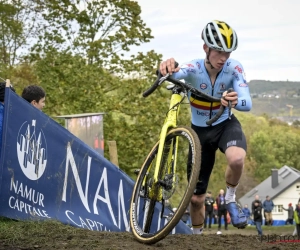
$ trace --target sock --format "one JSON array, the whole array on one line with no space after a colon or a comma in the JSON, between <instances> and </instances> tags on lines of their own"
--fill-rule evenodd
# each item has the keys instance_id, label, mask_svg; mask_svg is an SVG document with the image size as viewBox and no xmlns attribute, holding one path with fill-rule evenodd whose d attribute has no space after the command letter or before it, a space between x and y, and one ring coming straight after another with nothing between
<instances>
[{"instance_id":1,"label":"sock","mask_svg":"<svg viewBox=\"0 0 300 250\"><path fill-rule=\"evenodd\" d=\"M199 225L192 225L193 229L193 234L202 234L203 230L203 227L204 223L203 223Z\"/></svg>"},{"instance_id":2,"label":"sock","mask_svg":"<svg viewBox=\"0 0 300 250\"><path fill-rule=\"evenodd\" d=\"M236 195L235 195L238 184L234 185L231 184L227 182L226 181L227 189L225 197L225 203L227 204L233 202L235 202L235 199Z\"/></svg>"}]
</instances>

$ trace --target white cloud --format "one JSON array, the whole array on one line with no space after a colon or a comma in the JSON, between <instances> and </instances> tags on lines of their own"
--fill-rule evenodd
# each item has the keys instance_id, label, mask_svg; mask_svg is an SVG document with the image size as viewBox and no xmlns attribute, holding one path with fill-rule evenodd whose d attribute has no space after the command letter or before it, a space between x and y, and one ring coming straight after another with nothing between
<instances>
[{"instance_id":1,"label":"white cloud","mask_svg":"<svg viewBox=\"0 0 300 250\"><path fill-rule=\"evenodd\" d=\"M147 26L151 28L154 39L149 43L134 49L134 51L147 51L153 49L157 52L163 54L164 59L173 57L180 62L185 62L197 58L204 58L205 56L202 47L203 43L200 37L201 32L205 24L211 20L217 19L225 21L234 27L237 32L239 39L239 47L231 56L242 63L246 71L248 80L256 79L300 81L300 53L299 38L300 24L299 20L300 0L288 0L284 1L278 0L254 0L250 1L232 0L224 1L220 0L210 1L204 1L194 0L186 1L164 0L159 1L139 0L138 1L142 11L141 15Z\"/></svg>"}]
</instances>

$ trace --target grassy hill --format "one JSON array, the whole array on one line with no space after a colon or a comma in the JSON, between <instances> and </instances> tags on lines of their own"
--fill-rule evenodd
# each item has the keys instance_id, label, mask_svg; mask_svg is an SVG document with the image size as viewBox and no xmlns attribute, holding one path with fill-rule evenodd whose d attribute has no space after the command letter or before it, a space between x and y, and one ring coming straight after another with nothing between
<instances>
[{"instance_id":1,"label":"grassy hill","mask_svg":"<svg viewBox=\"0 0 300 250\"><path fill-rule=\"evenodd\" d=\"M286 82L280 81L275 81L257 80L253 80L249 82L249 85L252 93L261 94L268 93L272 94L277 93L283 95L291 95L296 94L300 95L300 80L299 82L295 82L285 81Z\"/></svg>"},{"instance_id":2,"label":"grassy hill","mask_svg":"<svg viewBox=\"0 0 300 250\"><path fill-rule=\"evenodd\" d=\"M249 82L249 86L252 97L253 103L253 107L251 113L256 115L260 115L265 113L272 117L275 116L288 117L293 116L300 117L300 82L293 82L285 81L287 82L277 81L253 80Z\"/></svg>"}]
</instances>

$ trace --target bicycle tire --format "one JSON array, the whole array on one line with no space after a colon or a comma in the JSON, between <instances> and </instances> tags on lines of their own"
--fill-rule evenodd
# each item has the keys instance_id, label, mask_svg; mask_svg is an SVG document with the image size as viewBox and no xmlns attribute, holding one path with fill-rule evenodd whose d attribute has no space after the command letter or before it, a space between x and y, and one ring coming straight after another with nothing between
<instances>
[{"instance_id":1,"label":"bicycle tire","mask_svg":"<svg viewBox=\"0 0 300 250\"><path fill-rule=\"evenodd\" d=\"M177 181L179 183L174 182L177 176L172 175L172 189L169 193L161 187L162 191L162 196L171 196L167 199L178 203L177 209L173 216L169 217L162 226L157 225L157 229L154 229L153 218L156 206L158 206L157 212L161 215L167 211L163 211L167 209L158 210L163 207L162 204L163 201L156 198L147 197L149 194L153 183L151 183L151 172L155 167L157 153L159 145L159 140L154 146L148 155L141 168L134 186L130 204L130 225L133 234L137 241L147 244L154 244L168 235L181 219L191 199L199 176L201 159L201 147L199 139L193 128L182 126L171 129L167 134L164 146L164 155L174 157L174 154L180 154L169 165L173 165L176 159L178 166L184 167L186 175L187 161L184 166L184 161L178 158L187 154L189 154L189 150L191 150L191 165L189 177L185 176ZM170 168L163 161L167 158L162 157L162 163L160 167L160 174L167 170L164 167ZM178 148L173 147L174 139L179 140L178 144ZM184 189L179 187L183 184L187 186ZM162 223L158 218L158 224ZM162 176L160 178L164 178L167 176ZM182 192L184 194L176 193L178 192ZM149 207L145 206L149 203ZM190 149L187 149L187 144ZM177 169L179 174L180 169Z\"/></svg>"}]
</instances>

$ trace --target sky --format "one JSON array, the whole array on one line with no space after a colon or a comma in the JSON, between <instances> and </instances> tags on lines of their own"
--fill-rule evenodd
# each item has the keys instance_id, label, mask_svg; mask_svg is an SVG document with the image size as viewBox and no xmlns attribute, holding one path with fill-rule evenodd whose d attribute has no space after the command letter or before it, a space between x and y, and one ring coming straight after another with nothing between
<instances>
[{"instance_id":1,"label":"sky","mask_svg":"<svg viewBox=\"0 0 300 250\"><path fill-rule=\"evenodd\" d=\"M163 55L164 60L172 57L181 64L199 58L205 58L205 54L203 50L203 41L201 38L201 33L205 25L212 20L219 20L224 21L234 28L238 36L239 45L236 51L231 53L231 58L235 59L243 65L247 80L296 81L300 81L300 19L299 15L300 5L300 0L253 0L249 1L235 0L216 0L212 1L194 0L187 0L183 1L173 0L137 0L142 10L141 16L142 20L146 23L146 27L150 28L154 37L151 41L133 49L131 52L145 52L153 50Z\"/></svg>"}]
</instances>

